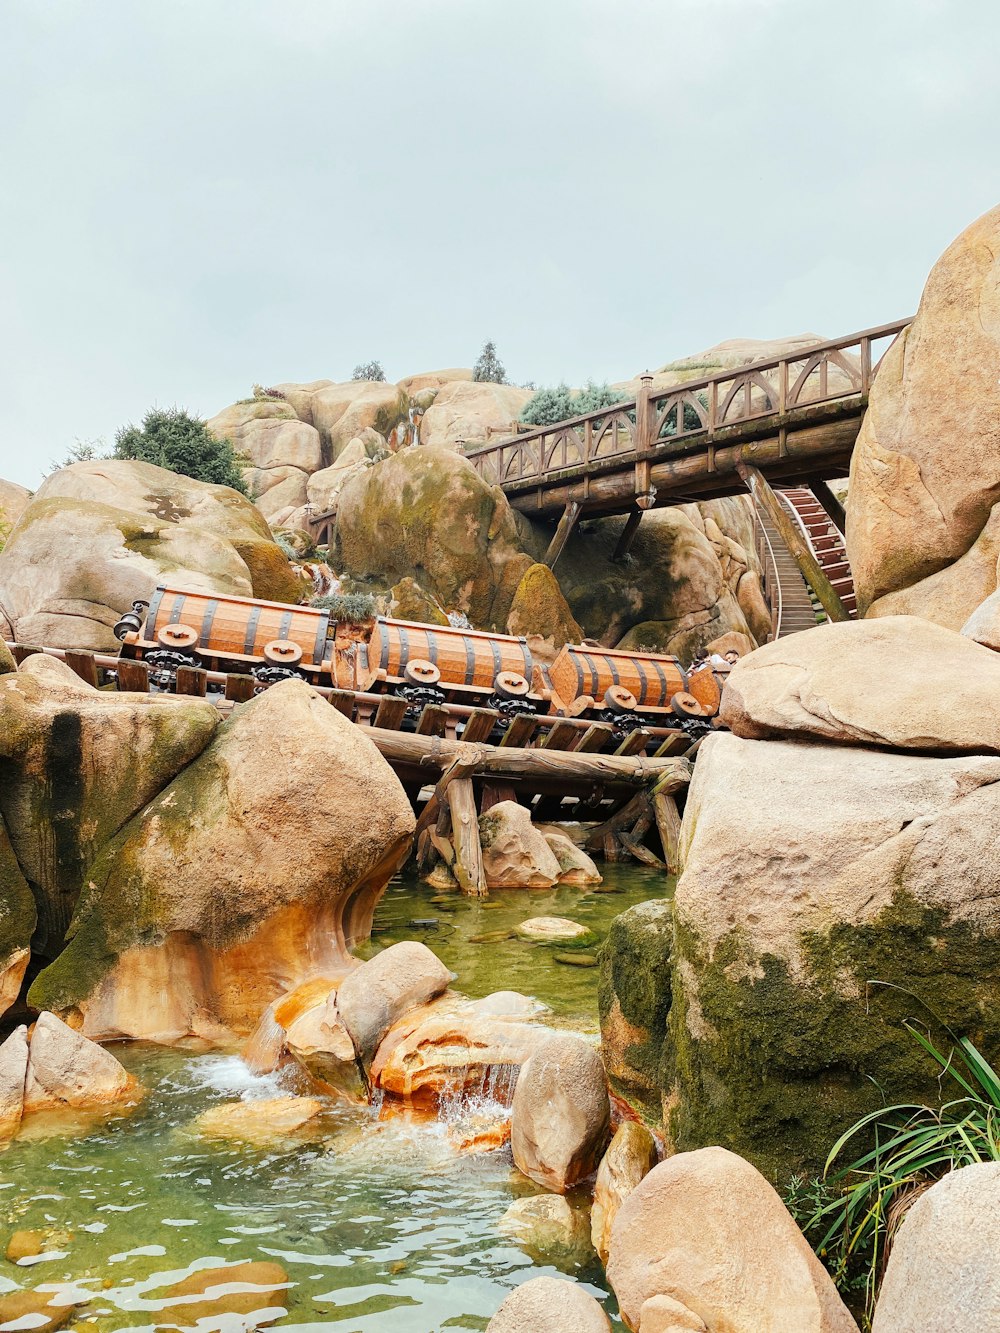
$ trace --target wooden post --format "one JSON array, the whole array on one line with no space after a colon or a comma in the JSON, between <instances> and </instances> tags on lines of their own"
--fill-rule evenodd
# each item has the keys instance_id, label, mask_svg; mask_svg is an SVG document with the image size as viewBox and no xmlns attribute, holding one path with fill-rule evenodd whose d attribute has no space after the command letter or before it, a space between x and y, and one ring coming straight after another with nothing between
<instances>
[{"instance_id":1,"label":"wooden post","mask_svg":"<svg viewBox=\"0 0 1000 1333\"><path fill-rule=\"evenodd\" d=\"M680 837L681 821L675 798L666 792L661 793L654 790L652 798L654 812L659 833L665 862L669 874L676 874L680 873Z\"/></svg>"},{"instance_id":2,"label":"wooden post","mask_svg":"<svg viewBox=\"0 0 1000 1333\"><path fill-rule=\"evenodd\" d=\"M612 562L619 563L625 559L629 552L639 527L643 513L641 509L636 508L630 511L626 524L619 538L612 556Z\"/></svg>"},{"instance_id":3,"label":"wooden post","mask_svg":"<svg viewBox=\"0 0 1000 1333\"><path fill-rule=\"evenodd\" d=\"M759 470L740 460L737 464L737 472L748 487L754 500L765 508L803 575L813 589L831 621L847 621L850 617L840 598L819 564L805 536Z\"/></svg>"},{"instance_id":4,"label":"wooden post","mask_svg":"<svg viewBox=\"0 0 1000 1333\"><path fill-rule=\"evenodd\" d=\"M846 516L844 508L827 483L823 481L815 481L810 483L810 488L815 497L842 535L846 534Z\"/></svg>"},{"instance_id":5,"label":"wooden post","mask_svg":"<svg viewBox=\"0 0 1000 1333\"><path fill-rule=\"evenodd\" d=\"M576 501L570 501L566 506L544 557L544 562L549 568L553 569L575 525L581 511L581 505Z\"/></svg>"},{"instance_id":6,"label":"wooden post","mask_svg":"<svg viewBox=\"0 0 1000 1333\"><path fill-rule=\"evenodd\" d=\"M466 895L479 897L486 896L487 891L472 778L466 777L452 782L448 787L446 798L451 812L453 839L456 854L453 870L461 888Z\"/></svg>"}]
</instances>

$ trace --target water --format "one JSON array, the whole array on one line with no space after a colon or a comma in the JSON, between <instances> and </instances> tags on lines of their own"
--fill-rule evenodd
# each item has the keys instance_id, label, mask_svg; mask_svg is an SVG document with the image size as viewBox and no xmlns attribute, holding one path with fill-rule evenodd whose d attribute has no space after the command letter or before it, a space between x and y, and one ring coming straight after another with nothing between
<instances>
[{"instance_id":1,"label":"water","mask_svg":"<svg viewBox=\"0 0 1000 1333\"><path fill-rule=\"evenodd\" d=\"M199 1314L198 1333L222 1333L274 1326L289 1330L337 1329L339 1333L419 1333L483 1329L511 1287L534 1275L568 1273L604 1302L616 1330L622 1327L594 1255L530 1256L496 1226L514 1197L539 1191L513 1169L508 1150L476 1157L456 1155L448 1136L457 1121L491 1114L490 1098L507 1090L486 1086L479 1106L450 1106L438 1121L420 1121L331 1103L305 1140L253 1148L203 1140L189 1128L197 1114L221 1102L309 1092L295 1069L255 1077L235 1054L194 1054L134 1044L115 1051L150 1091L139 1112L91 1126L88 1133L18 1141L0 1156L0 1250L15 1229L43 1229L57 1248L30 1268L0 1261L0 1295L17 1287L38 1288L85 1302L68 1324L79 1331L185 1327L184 1306L168 1305L167 1288L196 1271L250 1261L278 1263L287 1275L288 1288L260 1301L257 1314ZM579 889L493 895L496 909L457 898L444 912L433 891L409 879L391 885L377 916L373 949L396 939L423 938L459 976L463 991L475 997L500 989L521 989L551 1006L553 1023L596 1032L596 969L556 965L552 947L511 941L471 944L475 935L506 929L531 915L570 915L603 936L612 917L631 903L664 893L664 878L648 870L609 866L605 883L616 892L592 894ZM439 918L439 929L410 927L411 918ZM0 1329L40 1327L28 1317Z\"/></svg>"}]
</instances>

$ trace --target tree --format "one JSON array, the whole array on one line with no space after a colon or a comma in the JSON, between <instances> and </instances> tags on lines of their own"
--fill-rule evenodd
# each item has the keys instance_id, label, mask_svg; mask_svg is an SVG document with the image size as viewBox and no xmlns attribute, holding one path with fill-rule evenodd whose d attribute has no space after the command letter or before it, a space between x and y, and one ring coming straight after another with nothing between
<instances>
[{"instance_id":1,"label":"tree","mask_svg":"<svg viewBox=\"0 0 1000 1333\"><path fill-rule=\"evenodd\" d=\"M107 458L108 454L105 442L101 439L86 441L77 440L68 450L66 456L61 463L52 459L50 466L50 472L82 462L96 461Z\"/></svg>"},{"instance_id":2,"label":"tree","mask_svg":"<svg viewBox=\"0 0 1000 1333\"><path fill-rule=\"evenodd\" d=\"M502 384L507 382L505 368L498 358L496 352L495 343L490 340L485 343L473 369L473 380L480 382L490 382Z\"/></svg>"},{"instance_id":3,"label":"tree","mask_svg":"<svg viewBox=\"0 0 1000 1333\"><path fill-rule=\"evenodd\" d=\"M613 389L605 383L599 384L589 381L583 390L574 393L564 382L554 388L546 387L539 389L523 408L519 419L524 423L539 426L551 425L570 418L594 412L623 400L626 396L621 391Z\"/></svg>"},{"instance_id":4,"label":"tree","mask_svg":"<svg viewBox=\"0 0 1000 1333\"><path fill-rule=\"evenodd\" d=\"M166 409L151 408L144 416L141 428L131 424L119 430L115 438L114 459L147 462L201 481L230 487L247 496L248 491L239 459L230 440L217 438L209 431L205 422L181 409L175 407Z\"/></svg>"},{"instance_id":5,"label":"tree","mask_svg":"<svg viewBox=\"0 0 1000 1333\"><path fill-rule=\"evenodd\" d=\"M386 382L386 376L381 363L377 359L369 362L356 365L352 373L352 381L369 381Z\"/></svg>"}]
</instances>

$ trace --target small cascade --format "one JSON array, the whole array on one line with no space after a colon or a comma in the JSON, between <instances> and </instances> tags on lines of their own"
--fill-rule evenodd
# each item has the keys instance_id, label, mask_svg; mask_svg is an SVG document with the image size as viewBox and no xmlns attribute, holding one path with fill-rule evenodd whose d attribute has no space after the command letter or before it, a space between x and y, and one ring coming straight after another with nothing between
<instances>
[{"instance_id":1,"label":"small cascade","mask_svg":"<svg viewBox=\"0 0 1000 1333\"><path fill-rule=\"evenodd\" d=\"M279 1066L285 1053L285 1030L274 1017L274 1004L265 1009L254 1031L251 1035L242 1053L243 1061L252 1073L258 1075L273 1073Z\"/></svg>"},{"instance_id":2,"label":"small cascade","mask_svg":"<svg viewBox=\"0 0 1000 1333\"><path fill-rule=\"evenodd\" d=\"M477 1080L469 1081L466 1071L456 1071L455 1092L440 1096L438 1106L438 1120L452 1146L462 1153L479 1153L493 1151L503 1147L510 1138L511 1107L520 1065L499 1063L483 1067Z\"/></svg>"},{"instance_id":3,"label":"small cascade","mask_svg":"<svg viewBox=\"0 0 1000 1333\"><path fill-rule=\"evenodd\" d=\"M299 562L292 565L293 570L306 586L311 589L309 596L326 596L340 591L340 583L335 573L326 562Z\"/></svg>"}]
</instances>

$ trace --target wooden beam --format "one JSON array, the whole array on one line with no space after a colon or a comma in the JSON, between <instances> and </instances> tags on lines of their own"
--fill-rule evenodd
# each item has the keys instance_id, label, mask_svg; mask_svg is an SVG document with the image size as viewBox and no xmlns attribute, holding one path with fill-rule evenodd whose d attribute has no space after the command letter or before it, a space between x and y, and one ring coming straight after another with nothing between
<instances>
[{"instance_id":1,"label":"wooden beam","mask_svg":"<svg viewBox=\"0 0 1000 1333\"><path fill-rule=\"evenodd\" d=\"M831 621L848 621L850 617L840 598L819 564L804 534L758 468L739 461L737 471L748 487L755 502L766 510L803 575L814 591Z\"/></svg>"},{"instance_id":2,"label":"wooden beam","mask_svg":"<svg viewBox=\"0 0 1000 1333\"><path fill-rule=\"evenodd\" d=\"M467 780L475 769L476 754L470 745L467 753L455 757L445 770L419 816L414 832L414 837L419 837L420 833L436 819L443 799L453 782Z\"/></svg>"},{"instance_id":3,"label":"wooden beam","mask_svg":"<svg viewBox=\"0 0 1000 1333\"><path fill-rule=\"evenodd\" d=\"M487 895L487 890L473 785L471 778L464 777L449 784L446 798L451 811L452 825L452 839L455 850L455 861L452 869L463 892L470 896L482 897Z\"/></svg>"},{"instance_id":4,"label":"wooden beam","mask_svg":"<svg viewBox=\"0 0 1000 1333\"><path fill-rule=\"evenodd\" d=\"M643 514L641 509L635 508L629 512L628 519L621 533L611 558L613 563L620 563L628 556L639 527Z\"/></svg>"},{"instance_id":5,"label":"wooden beam","mask_svg":"<svg viewBox=\"0 0 1000 1333\"><path fill-rule=\"evenodd\" d=\"M844 507L825 481L818 480L810 482L810 489L843 537L846 533L846 516Z\"/></svg>"},{"instance_id":6,"label":"wooden beam","mask_svg":"<svg viewBox=\"0 0 1000 1333\"><path fill-rule=\"evenodd\" d=\"M582 508L581 504L573 500L566 505L544 557L544 562L549 568L553 569L576 523Z\"/></svg>"},{"instance_id":7,"label":"wooden beam","mask_svg":"<svg viewBox=\"0 0 1000 1333\"><path fill-rule=\"evenodd\" d=\"M681 821L675 798L670 794L653 790L652 802L664 858L668 872L675 875L680 873L680 837Z\"/></svg>"}]
</instances>

